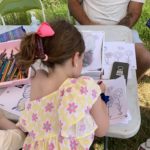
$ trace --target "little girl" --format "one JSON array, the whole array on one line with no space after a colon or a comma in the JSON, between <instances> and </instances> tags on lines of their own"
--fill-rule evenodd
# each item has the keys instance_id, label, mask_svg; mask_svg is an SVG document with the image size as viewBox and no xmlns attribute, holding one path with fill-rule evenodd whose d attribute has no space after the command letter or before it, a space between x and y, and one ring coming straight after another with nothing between
<instances>
[{"instance_id":1,"label":"little girl","mask_svg":"<svg viewBox=\"0 0 150 150\"><path fill-rule=\"evenodd\" d=\"M17 125L21 130L27 133L27 136L23 145L23 150L88 150L93 141L94 135L99 136L104 136L108 129L108 114L106 105L100 97L101 92L102 92L99 86L92 78L85 76L80 76L83 62L85 45L82 37L79 31L72 25L64 21L57 21L50 24L44 22L41 24L36 33L28 34L21 42L20 52L16 56L16 61L19 66L25 68L29 68L38 58L48 69L48 71L42 70L36 70L31 78L31 92L30 101L27 102L25 109L22 114Z\"/></svg>"}]
</instances>

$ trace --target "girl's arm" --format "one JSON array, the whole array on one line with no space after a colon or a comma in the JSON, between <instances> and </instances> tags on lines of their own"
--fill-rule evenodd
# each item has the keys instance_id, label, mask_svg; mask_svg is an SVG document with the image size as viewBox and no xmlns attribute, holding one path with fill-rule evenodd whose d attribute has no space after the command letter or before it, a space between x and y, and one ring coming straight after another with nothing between
<instances>
[{"instance_id":1,"label":"girl's arm","mask_svg":"<svg viewBox=\"0 0 150 150\"><path fill-rule=\"evenodd\" d=\"M16 125L14 125L16 124L6 118L2 111L0 111L0 129L4 130L11 129L17 129Z\"/></svg>"},{"instance_id":2,"label":"girl's arm","mask_svg":"<svg viewBox=\"0 0 150 150\"><path fill-rule=\"evenodd\" d=\"M11 129L17 129L16 125L14 125L16 124L6 118L4 117L5 118L1 118L0 121L0 129L4 130Z\"/></svg>"},{"instance_id":3,"label":"girl's arm","mask_svg":"<svg viewBox=\"0 0 150 150\"><path fill-rule=\"evenodd\" d=\"M91 112L90 112L94 119L98 127L96 131L95 130L95 135L99 137L105 136L108 130L109 125L109 121L108 110L106 105L100 97L99 97L96 102L92 107Z\"/></svg>"}]
</instances>

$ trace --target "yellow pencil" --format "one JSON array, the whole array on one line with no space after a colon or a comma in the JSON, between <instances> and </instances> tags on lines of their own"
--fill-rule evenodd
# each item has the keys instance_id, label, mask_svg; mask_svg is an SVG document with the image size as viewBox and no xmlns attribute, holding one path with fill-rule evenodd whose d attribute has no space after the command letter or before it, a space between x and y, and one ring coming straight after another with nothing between
<instances>
[{"instance_id":1,"label":"yellow pencil","mask_svg":"<svg viewBox=\"0 0 150 150\"><path fill-rule=\"evenodd\" d=\"M12 62L13 61L9 60L8 61L5 68L1 81L2 82L4 82L6 78L7 74L8 71Z\"/></svg>"},{"instance_id":2,"label":"yellow pencil","mask_svg":"<svg viewBox=\"0 0 150 150\"><path fill-rule=\"evenodd\" d=\"M21 79L21 73L20 68L17 75L17 79Z\"/></svg>"},{"instance_id":3,"label":"yellow pencil","mask_svg":"<svg viewBox=\"0 0 150 150\"><path fill-rule=\"evenodd\" d=\"M10 77L10 80L13 80L14 76L18 69L19 68L15 67Z\"/></svg>"}]
</instances>

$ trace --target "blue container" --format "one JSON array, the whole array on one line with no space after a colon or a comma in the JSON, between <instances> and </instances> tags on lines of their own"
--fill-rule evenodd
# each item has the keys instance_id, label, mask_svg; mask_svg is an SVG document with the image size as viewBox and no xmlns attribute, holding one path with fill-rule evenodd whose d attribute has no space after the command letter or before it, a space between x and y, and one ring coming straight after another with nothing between
<instances>
[{"instance_id":1,"label":"blue container","mask_svg":"<svg viewBox=\"0 0 150 150\"><path fill-rule=\"evenodd\" d=\"M149 19L146 24L146 26L150 28L150 19Z\"/></svg>"}]
</instances>

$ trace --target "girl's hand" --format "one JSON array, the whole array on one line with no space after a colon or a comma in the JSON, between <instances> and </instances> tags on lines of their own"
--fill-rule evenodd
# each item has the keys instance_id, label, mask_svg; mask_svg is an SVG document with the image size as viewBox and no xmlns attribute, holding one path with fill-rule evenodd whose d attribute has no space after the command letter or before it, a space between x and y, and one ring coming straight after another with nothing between
<instances>
[{"instance_id":1,"label":"girl's hand","mask_svg":"<svg viewBox=\"0 0 150 150\"><path fill-rule=\"evenodd\" d=\"M99 85L102 92L103 93L105 93L106 88L105 84L101 81L99 81L98 84Z\"/></svg>"}]
</instances>

